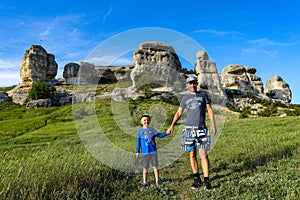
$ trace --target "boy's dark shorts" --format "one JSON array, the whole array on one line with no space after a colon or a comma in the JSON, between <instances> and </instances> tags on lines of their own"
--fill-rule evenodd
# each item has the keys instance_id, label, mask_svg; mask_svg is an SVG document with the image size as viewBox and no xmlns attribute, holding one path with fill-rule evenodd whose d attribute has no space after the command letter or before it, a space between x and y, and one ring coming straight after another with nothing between
<instances>
[{"instance_id":1,"label":"boy's dark shorts","mask_svg":"<svg viewBox=\"0 0 300 200\"><path fill-rule=\"evenodd\" d=\"M211 139L208 131L206 127L195 127L185 126L183 130L182 129L182 134L181 149L188 152L192 151L196 149L196 147L207 150L208 152L210 149L210 141Z\"/></svg>"},{"instance_id":2,"label":"boy's dark shorts","mask_svg":"<svg viewBox=\"0 0 300 200\"><path fill-rule=\"evenodd\" d=\"M150 154L142 156L142 166L147 169L149 168L150 164L155 167L159 166L158 165L158 158L157 154Z\"/></svg>"}]
</instances>

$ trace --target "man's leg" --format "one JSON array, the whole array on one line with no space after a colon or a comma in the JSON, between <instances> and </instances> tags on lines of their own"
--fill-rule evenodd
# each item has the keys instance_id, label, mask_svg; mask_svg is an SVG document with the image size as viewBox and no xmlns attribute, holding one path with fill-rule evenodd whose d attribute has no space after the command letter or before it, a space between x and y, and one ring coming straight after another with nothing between
<instances>
[{"instance_id":1,"label":"man's leg","mask_svg":"<svg viewBox=\"0 0 300 200\"><path fill-rule=\"evenodd\" d=\"M201 164L204 178L205 177L209 177L209 161L206 150L204 149L199 149L200 158L201 160Z\"/></svg>"},{"instance_id":2,"label":"man's leg","mask_svg":"<svg viewBox=\"0 0 300 200\"><path fill-rule=\"evenodd\" d=\"M189 154L190 154L190 163L193 173L194 178L194 182L191 186L191 189L196 189L201 187L202 186L202 182L199 175L199 169L198 165L197 156L196 150L191 150Z\"/></svg>"},{"instance_id":3,"label":"man's leg","mask_svg":"<svg viewBox=\"0 0 300 200\"><path fill-rule=\"evenodd\" d=\"M191 150L193 151L189 152L190 158L190 163L192 170L194 174L197 173L199 173L198 165L197 156L196 150Z\"/></svg>"},{"instance_id":4,"label":"man's leg","mask_svg":"<svg viewBox=\"0 0 300 200\"><path fill-rule=\"evenodd\" d=\"M209 170L210 164L209 159L207 153L208 152L204 149L199 149L200 159L201 159L201 163L204 179L204 187L207 189L212 189L212 188L209 178Z\"/></svg>"}]
</instances>

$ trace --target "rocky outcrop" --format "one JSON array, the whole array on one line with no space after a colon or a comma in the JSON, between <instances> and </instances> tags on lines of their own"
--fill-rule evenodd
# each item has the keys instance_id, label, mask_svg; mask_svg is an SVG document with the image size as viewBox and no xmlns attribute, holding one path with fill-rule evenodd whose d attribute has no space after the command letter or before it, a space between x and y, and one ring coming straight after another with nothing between
<instances>
[{"instance_id":1,"label":"rocky outcrop","mask_svg":"<svg viewBox=\"0 0 300 200\"><path fill-rule=\"evenodd\" d=\"M286 103L290 103L291 102L292 94L288 84L279 76L274 76L270 78L267 81L265 89L265 94L272 99L276 100L280 100Z\"/></svg>"},{"instance_id":2,"label":"rocky outcrop","mask_svg":"<svg viewBox=\"0 0 300 200\"><path fill-rule=\"evenodd\" d=\"M126 81L131 81L130 75L132 70L133 66L127 65L129 66L96 66L97 73L98 73L100 77L99 84L112 83L120 82L119 83Z\"/></svg>"},{"instance_id":3,"label":"rocky outcrop","mask_svg":"<svg viewBox=\"0 0 300 200\"><path fill-rule=\"evenodd\" d=\"M92 64L85 62L79 62L79 64L75 63L69 63L64 67L63 76L66 80L66 84L74 84L79 83L78 81L84 82L88 82L92 79L92 83L102 84L106 84L115 83L119 81L126 81L130 80L130 74L131 70L129 66L122 66L118 67L112 66L111 67L105 66L95 66Z\"/></svg>"},{"instance_id":4,"label":"rocky outcrop","mask_svg":"<svg viewBox=\"0 0 300 200\"><path fill-rule=\"evenodd\" d=\"M211 61L209 61L209 57L206 51L201 50L196 53L195 72L198 78L199 85L197 86L201 89L204 89L209 91L210 93L215 94L223 98L224 98L223 90L222 89L218 71L215 63Z\"/></svg>"},{"instance_id":5,"label":"rocky outcrop","mask_svg":"<svg viewBox=\"0 0 300 200\"><path fill-rule=\"evenodd\" d=\"M22 106L26 105L29 100L28 95L28 91L29 91L31 87L22 87L18 86L13 89L9 91L7 91L8 96L11 97L12 101L13 102L17 104L24 105Z\"/></svg>"},{"instance_id":6,"label":"rocky outcrop","mask_svg":"<svg viewBox=\"0 0 300 200\"><path fill-rule=\"evenodd\" d=\"M9 96L4 92L0 92L0 104L5 102L9 102L10 100Z\"/></svg>"},{"instance_id":7,"label":"rocky outcrop","mask_svg":"<svg viewBox=\"0 0 300 200\"><path fill-rule=\"evenodd\" d=\"M75 63L69 63L64 66L63 77L66 81L66 84L75 84L77 80L79 70L80 66L79 64Z\"/></svg>"},{"instance_id":8,"label":"rocky outcrop","mask_svg":"<svg viewBox=\"0 0 300 200\"><path fill-rule=\"evenodd\" d=\"M256 71L256 69L251 67L244 66L236 64L230 64L223 68L221 75L221 77L222 87L227 91L234 90L238 90L242 92L250 92L254 94L259 95L263 94L263 84L261 78L255 75Z\"/></svg>"},{"instance_id":9,"label":"rocky outcrop","mask_svg":"<svg viewBox=\"0 0 300 200\"><path fill-rule=\"evenodd\" d=\"M44 81L54 79L57 74L58 65L57 64L55 60L55 56L53 54L47 53L47 52L42 46L38 45L32 45L29 50L25 51L25 53L23 57L22 62L20 73L21 80L20 85L22 87L31 86L33 82L34 83L35 83L39 81Z\"/></svg>"},{"instance_id":10,"label":"rocky outcrop","mask_svg":"<svg viewBox=\"0 0 300 200\"><path fill-rule=\"evenodd\" d=\"M51 107L52 103L52 100L49 98L45 99L41 99L29 101L26 105L26 108L29 109L44 107L44 108Z\"/></svg>"},{"instance_id":11,"label":"rocky outcrop","mask_svg":"<svg viewBox=\"0 0 300 200\"><path fill-rule=\"evenodd\" d=\"M58 92L51 101L51 105L68 105L75 102L91 101L96 98L112 98L118 100L129 98L135 99L141 96L154 99L171 99L175 93L181 92L185 87L185 80L188 75L181 73L181 64L178 56L172 46L161 42L142 42L133 54L134 66L95 66L88 62L70 63L64 66L63 78L55 79L57 72L57 66L54 55L48 53L44 48L39 45L33 45L25 53L23 58L20 72L21 82L18 86L11 90L6 92L8 97L3 94L0 95L0 103L9 99L18 104L25 105L29 102L28 93L33 83L41 81L56 87ZM274 76L267 81L265 90L261 78L257 76L255 68L236 64L231 64L224 67L221 74L219 74L215 63L209 60L208 54L205 51L201 50L196 53L195 72L199 82L199 89L208 91L212 98L216 97L227 101L239 107L249 106L251 103L251 98L245 97L249 92L253 94L257 97L286 103L290 103L292 95L288 84L278 76ZM76 93L76 88L71 91L66 91L62 86L66 84L83 85L87 85L108 84L109 83L119 83L113 91L106 91L104 95L91 90L88 94ZM37 102L31 103L29 107L36 107L50 104ZM215 102L224 104L217 99L212 99ZM132 87L125 88L124 85L128 86L132 82Z\"/></svg>"},{"instance_id":12,"label":"rocky outcrop","mask_svg":"<svg viewBox=\"0 0 300 200\"><path fill-rule=\"evenodd\" d=\"M181 68L181 64L178 57L173 48L169 45L165 43L159 42L146 42L139 45L138 49L133 54L134 67L131 73L131 79L133 83L133 88L137 89L150 84L152 88L158 88L160 87L171 88L174 86L174 82L178 80L178 78Z\"/></svg>"}]
</instances>

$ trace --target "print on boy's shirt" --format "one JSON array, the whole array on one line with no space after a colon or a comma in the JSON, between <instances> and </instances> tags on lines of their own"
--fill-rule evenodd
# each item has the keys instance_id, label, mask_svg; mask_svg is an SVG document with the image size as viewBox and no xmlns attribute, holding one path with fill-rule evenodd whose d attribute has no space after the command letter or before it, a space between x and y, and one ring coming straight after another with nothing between
<instances>
[{"instance_id":1,"label":"print on boy's shirt","mask_svg":"<svg viewBox=\"0 0 300 200\"><path fill-rule=\"evenodd\" d=\"M187 108L192 110L196 109L201 106L201 105L203 101L203 97L196 97L192 98L186 101Z\"/></svg>"},{"instance_id":2,"label":"print on boy's shirt","mask_svg":"<svg viewBox=\"0 0 300 200\"><path fill-rule=\"evenodd\" d=\"M152 138L153 138L154 134L155 135L153 131L149 130L148 131L144 131L143 133L143 137L147 140L146 144L147 146L151 144L153 144L153 142L154 142Z\"/></svg>"}]
</instances>

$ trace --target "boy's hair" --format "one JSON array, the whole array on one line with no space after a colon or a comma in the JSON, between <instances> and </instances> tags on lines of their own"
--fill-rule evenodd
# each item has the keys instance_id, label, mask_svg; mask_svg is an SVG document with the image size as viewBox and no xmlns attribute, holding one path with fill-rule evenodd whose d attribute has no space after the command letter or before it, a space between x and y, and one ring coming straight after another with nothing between
<instances>
[{"instance_id":1,"label":"boy's hair","mask_svg":"<svg viewBox=\"0 0 300 200\"><path fill-rule=\"evenodd\" d=\"M150 119L151 121L152 117L148 114L142 114L140 118L140 120L144 117L146 117Z\"/></svg>"}]
</instances>

